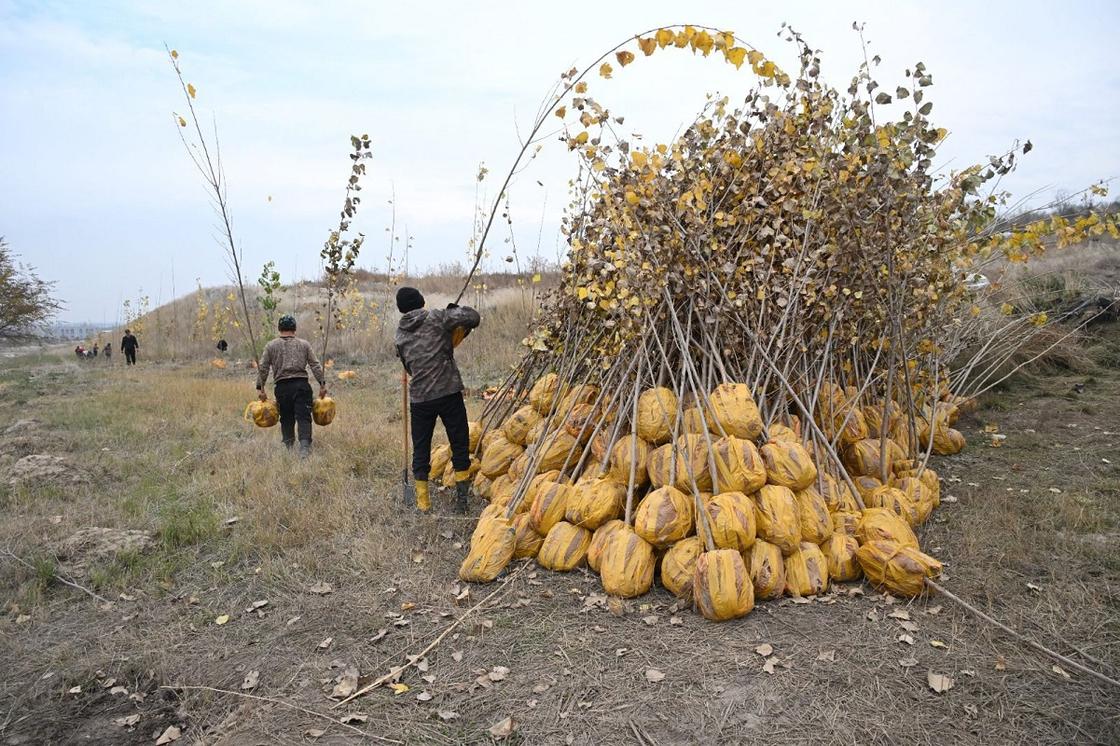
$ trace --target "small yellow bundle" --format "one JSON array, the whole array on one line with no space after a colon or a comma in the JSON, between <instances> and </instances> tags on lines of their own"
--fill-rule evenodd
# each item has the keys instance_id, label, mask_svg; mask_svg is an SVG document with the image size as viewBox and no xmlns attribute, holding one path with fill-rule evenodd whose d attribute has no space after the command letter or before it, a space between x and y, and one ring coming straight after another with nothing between
<instances>
[{"instance_id":1,"label":"small yellow bundle","mask_svg":"<svg viewBox=\"0 0 1120 746\"><path fill-rule=\"evenodd\" d=\"M693 597L697 607L705 618L714 621L722 621L744 616L754 608L754 589L750 575L740 553L730 549L722 549L702 553L696 560L693 579Z\"/></svg>"},{"instance_id":2,"label":"small yellow bundle","mask_svg":"<svg viewBox=\"0 0 1120 746\"><path fill-rule=\"evenodd\" d=\"M562 521L554 525L545 538L544 542L537 555L539 563L547 569L563 572L573 570L585 561L591 540L591 531Z\"/></svg>"},{"instance_id":3,"label":"small yellow bundle","mask_svg":"<svg viewBox=\"0 0 1120 746\"><path fill-rule=\"evenodd\" d=\"M642 595L648 591L652 583L655 561L652 546L624 524L622 528L613 532L606 540L600 563L600 573L604 589L608 594L629 598Z\"/></svg>"},{"instance_id":4,"label":"small yellow bundle","mask_svg":"<svg viewBox=\"0 0 1120 746\"><path fill-rule=\"evenodd\" d=\"M703 546L699 537L693 536L681 540L672 545L662 558L660 570L661 582L665 588L679 598L687 599L692 597L693 580L696 560L703 550Z\"/></svg>"},{"instance_id":5,"label":"small yellow bundle","mask_svg":"<svg viewBox=\"0 0 1120 746\"><path fill-rule=\"evenodd\" d=\"M279 411L276 403L270 400L266 401L256 400L247 405L243 415L244 419L253 421L256 426L264 428L269 428L277 424L279 420Z\"/></svg>"},{"instance_id":6,"label":"small yellow bundle","mask_svg":"<svg viewBox=\"0 0 1120 746\"><path fill-rule=\"evenodd\" d=\"M316 425L323 426L329 425L334 419L336 415L337 409L335 401L330 396L322 396L314 400L312 408L312 416Z\"/></svg>"},{"instance_id":7,"label":"small yellow bundle","mask_svg":"<svg viewBox=\"0 0 1120 746\"><path fill-rule=\"evenodd\" d=\"M459 570L460 579L467 582L492 582L509 563L513 557L517 543L516 530L510 521L500 518L490 518L479 522L472 539L470 549Z\"/></svg>"},{"instance_id":8,"label":"small yellow bundle","mask_svg":"<svg viewBox=\"0 0 1120 746\"><path fill-rule=\"evenodd\" d=\"M905 597L915 597L923 594L926 590L925 579L939 577L942 567L940 562L915 548L885 541L872 541L862 545L856 553L857 559L864 573L873 585L884 588L893 594Z\"/></svg>"}]
</instances>

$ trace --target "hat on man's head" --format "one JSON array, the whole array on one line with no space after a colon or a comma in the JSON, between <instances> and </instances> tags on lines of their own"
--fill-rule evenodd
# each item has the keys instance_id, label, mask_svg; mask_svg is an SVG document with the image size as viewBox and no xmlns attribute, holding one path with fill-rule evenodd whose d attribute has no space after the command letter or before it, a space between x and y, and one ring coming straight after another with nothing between
<instances>
[{"instance_id":1,"label":"hat on man's head","mask_svg":"<svg viewBox=\"0 0 1120 746\"><path fill-rule=\"evenodd\" d=\"M418 289L410 287L400 287L396 294L396 304L399 312L403 314L418 309L423 308L425 304L425 299Z\"/></svg>"},{"instance_id":2,"label":"hat on man's head","mask_svg":"<svg viewBox=\"0 0 1120 746\"><path fill-rule=\"evenodd\" d=\"M278 319L278 331L296 331L297 327L297 323L295 317L289 314L285 314Z\"/></svg>"}]
</instances>

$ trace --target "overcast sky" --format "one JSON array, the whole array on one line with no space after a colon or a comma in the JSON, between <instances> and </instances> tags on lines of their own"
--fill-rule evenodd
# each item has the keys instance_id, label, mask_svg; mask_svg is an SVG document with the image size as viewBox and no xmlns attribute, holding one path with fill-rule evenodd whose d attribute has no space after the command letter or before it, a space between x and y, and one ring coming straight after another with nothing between
<instances>
[{"instance_id":1,"label":"overcast sky","mask_svg":"<svg viewBox=\"0 0 1120 746\"><path fill-rule=\"evenodd\" d=\"M892 91L906 67L923 60L934 76L932 119L953 133L941 151L948 168L959 168L1029 138L1036 147L1004 185L1017 195L1078 189L1120 175L1120 66L1114 61L1120 2L658 2L302 2L291 0L0 2L0 235L46 279L57 281L66 320L114 321L122 299L148 295L154 304L191 291L197 278L205 285L223 284L228 277L203 185L184 152L170 115L184 106L163 46L177 48L187 80L197 86L199 114L218 121L237 235L252 277L268 259L276 260L285 282L316 274L320 245L336 219L348 170L349 134L370 133L374 150L356 228L369 235L361 265L384 268L390 194L395 190L397 223L414 236L412 269L465 260L478 188L493 190L518 151L518 128L525 130L559 73L574 64L587 63L624 37L659 25L688 22L731 29L794 71L792 49L775 35L786 20L823 52L825 78L844 88L863 55L851 21L863 20L872 51L883 58L876 78ZM749 73L678 50L639 60L607 81L594 78L591 93L647 142L670 140L714 91L739 99L750 83ZM519 251L556 258L558 222L576 161L553 141L511 190ZM481 161L492 173L480 186L475 179ZM506 252L496 239L494 263Z\"/></svg>"}]
</instances>

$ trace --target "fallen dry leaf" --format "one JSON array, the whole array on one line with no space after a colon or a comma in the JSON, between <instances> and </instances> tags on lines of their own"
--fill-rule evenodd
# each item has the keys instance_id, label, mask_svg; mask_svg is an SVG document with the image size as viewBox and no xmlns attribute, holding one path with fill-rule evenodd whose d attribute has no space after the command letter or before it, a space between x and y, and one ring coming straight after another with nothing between
<instances>
[{"instance_id":1,"label":"fallen dry leaf","mask_svg":"<svg viewBox=\"0 0 1120 746\"><path fill-rule=\"evenodd\" d=\"M648 682L653 683L659 682L665 679L665 674L657 669L650 668L645 671L645 677Z\"/></svg>"},{"instance_id":2,"label":"fallen dry leaf","mask_svg":"<svg viewBox=\"0 0 1120 746\"><path fill-rule=\"evenodd\" d=\"M658 619L657 615L650 615L643 617L642 621L647 625L653 625L657 623Z\"/></svg>"},{"instance_id":3,"label":"fallen dry leaf","mask_svg":"<svg viewBox=\"0 0 1120 746\"><path fill-rule=\"evenodd\" d=\"M504 680L510 671L509 668L502 666L495 666L487 675L491 681L496 682Z\"/></svg>"},{"instance_id":4,"label":"fallen dry leaf","mask_svg":"<svg viewBox=\"0 0 1120 746\"><path fill-rule=\"evenodd\" d=\"M440 719L444 721L450 721L455 720L460 716L456 712L448 710L440 710L437 714Z\"/></svg>"},{"instance_id":5,"label":"fallen dry leaf","mask_svg":"<svg viewBox=\"0 0 1120 746\"><path fill-rule=\"evenodd\" d=\"M451 658L456 662L461 662L463 658L463 651L453 651Z\"/></svg>"},{"instance_id":6,"label":"fallen dry leaf","mask_svg":"<svg viewBox=\"0 0 1120 746\"><path fill-rule=\"evenodd\" d=\"M1051 670L1056 673L1068 680L1072 677L1068 672L1056 664L1052 666Z\"/></svg>"},{"instance_id":7,"label":"fallen dry leaf","mask_svg":"<svg viewBox=\"0 0 1120 746\"><path fill-rule=\"evenodd\" d=\"M947 649L948 646L943 642L939 640L930 640L930 646L941 649Z\"/></svg>"},{"instance_id":8,"label":"fallen dry leaf","mask_svg":"<svg viewBox=\"0 0 1120 746\"><path fill-rule=\"evenodd\" d=\"M359 676L359 672L357 668L353 666L348 666L338 677L330 695L333 698L342 699L348 697L357 690Z\"/></svg>"},{"instance_id":9,"label":"fallen dry leaf","mask_svg":"<svg viewBox=\"0 0 1120 746\"><path fill-rule=\"evenodd\" d=\"M114 719L114 724L120 727L132 727L138 724L141 719L141 713L136 713L134 714Z\"/></svg>"},{"instance_id":10,"label":"fallen dry leaf","mask_svg":"<svg viewBox=\"0 0 1120 746\"><path fill-rule=\"evenodd\" d=\"M245 677L240 688L243 690L251 690L257 687L259 680L259 670L251 670Z\"/></svg>"},{"instance_id":11,"label":"fallen dry leaf","mask_svg":"<svg viewBox=\"0 0 1120 746\"><path fill-rule=\"evenodd\" d=\"M327 582L320 581L309 587L309 592L319 595L325 595L333 592L333 587Z\"/></svg>"},{"instance_id":12,"label":"fallen dry leaf","mask_svg":"<svg viewBox=\"0 0 1120 746\"><path fill-rule=\"evenodd\" d=\"M225 624L230 621L230 616L227 614L222 614L215 618L214 623L220 626Z\"/></svg>"},{"instance_id":13,"label":"fallen dry leaf","mask_svg":"<svg viewBox=\"0 0 1120 746\"><path fill-rule=\"evenodd\" d=\"M507 717L491 726L489 730L490 735L497 739L502 739L507 738L518 729L518 723L511 717Z\"/></svg>"},{"instance_id":14,"label":"fallen dry leaf","mask_svg":"<svg viewBox=\"0 0 1120 746\"><path fill-rule=\"evenodd\" d=\"M778 661L778 659L775 655L771 657L767 658L763 666L763 671L769 674L773 674L775 670L775 665Z\"/></svg>"},{"instance_id":15,"label":"fallen dry leaf","mask_svg":"<svg viewBox=\"0 0 1120 746\"><path fill-rule=\"evenodd\" d=\"M308 738L313 739L317 739L325 735L326 731L322 729L317 729L313 728L305 731L303 735Z\"/></svg>"},{"instance_id":16,"label":"fallen dry leaf","mask_svg":"<svg viewBox=\"0 0 1120 746\"><path fill-rule=\"evenodd\" d=\"M918 660L912 657L904 658L898 661L899 665L904 668L910 668L918 665Z\"/></svg>"},{"instance_id":17,"label":"fallen dry leaf","mask_svg":"<svg viewBox=\"0 0 1120 746\"><path fill-rule=\"evenodd\" d=\"M378 642L386 636L387 632L387 628L379 628L378 632L370 638L369 642Z\"/></svg>"},{"instance_id":18,"label":"fallen dry leaf","mask_svg":"<svg viewBox=\"0 0 1120 746\"><path fill-rule=\"evenodd\" d=\"M927 682L931 689L939 694L949 690L954 686L954 682L952 678L946 675L929 671L927 674Z\"/></svg>"},{"instance_id":19,"label":"fallen dry leaf","mask_svg":"<svg viewBox=\"0 0 1120 746\"><path fill-rule=\"evenodd\" d=\"M361 713L350 713L340 718L341 724L364 723L368 721L368 716Z\"/></svg>"},{"instance_id":20,"label":"fallen dry leaf","mask_svg":"<svg viewBox=\"0 0 1120 746\"><path fill-rule=\"evenodd\" d=\"M817 660L820 661L824 661L835 662L835 650L828 650L824 651L818 653Z\"/></svg>"},{"instance_id":21,"label":"fallen dry leaf","mask_svg":"<svg viewBox=\"0 0 1120 746\"><path fill-rule=\"evenodd\" d=\"M127 695L128 691L126 687L118 685L119 686L113 686L110 690L110 695Z\"/></svg>"},{"instance_id":22,"label":"fallen dry leaf","mask_svg":"<svg viewBox=\"0 0 1120 746\"><path fill-rule=\"evenodd\" d=\"M899 642L910 645L913 645L915 641L911 635L903 633L897 638Z\"/></svg>"},{"instance_id":23,"label":"fallen dry leaf","mask_svg":"<svg viewBox=\"0 0 1120 746\"><path fill-rule=\"evenodd\" d=\"M164 744L170 743L179 739L181 735L181 729L177 726L172 725L167 727L167 728L158 738L155 742L157 746L161 746Z\"/></svg>"},{"instance_id":24,"label":"fallen dry leaf","mask_svg":"<svg viewBox=\"0 0 1120 746\"><path fill-rule=\"evenodd\" d=\"M888 617L901 620L910 620L910 616L907 610L903 609L897 609L888 614Z\"/></svg>"},{"instance_id":25,"label":"fallen dry leaf","mask_svg":"<svg viewBox=\"0 0 1120 746\"><path fill-rule=\"evenodd\" d=\"M83 691L81 685L77 685L70 688L68 691L69 694L79 694Z\"/></svg>"},{"instance_id":26,"label":"fallen dry leaf","mask_svg":"<svg viewBox=\"0 0 1120 746\"><path fill-rule=\"evenodd\" d=\"M772 646L768 643L763 643L755 648L755 652L760 656L767 657L773 654L774 650Z\"/></svg>"},{"instance_id":27,"label":"fallen dry leaf","mask_svg":"<svg viewBox=\"0 0 1120 746\"><path fill-rule=\"evenodd\" d=\"M394 694L399 695L408 692L410 688L407 684L398 682L396 683L392 683L388 686L394 691Z\"/></svg>"},{"instance_id":28,"label":"fallen dry leaf","mask_svg":"<svg viewBox=\"0 0 1120 746\"><path fill-rule=\"evenodd\" d=\"M425 702L430 701L433 697L428 691L423 691L416 695L416 699L421 702Z\"/></svg>"},{"instance_id":29,"label":"fallen dry leaf","mask_svg":"<svg viewBox=\"0 0 1120 746\"><path fill-rule=\"evenodd\" d=\"M996 659L994 666L995 670L1001 671L1006 670L1006 659L1002 655L998 655Z\"/></svg>"}]
</instances>

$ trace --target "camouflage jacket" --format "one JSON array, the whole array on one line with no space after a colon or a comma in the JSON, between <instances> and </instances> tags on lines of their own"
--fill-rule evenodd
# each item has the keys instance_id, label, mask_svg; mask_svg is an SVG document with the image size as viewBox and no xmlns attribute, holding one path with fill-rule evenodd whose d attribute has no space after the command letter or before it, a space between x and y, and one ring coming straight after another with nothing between
<instances>
[{"instance_id":1,"label":"camouflage jacket","mask_svg":"<svg viewBox=\"0 0 1120 746\"><path fill-rule=\"evenodd\" d=\"M477 310L464 306L437 310L417 309L403 315L395 335L397 353L410 377L410 400L417 403L429 401L462 391L463 387L461 376L454 359L453 331L457 328L469 330L479 326L480 317Z\"/></svg>"}]
</instances>

